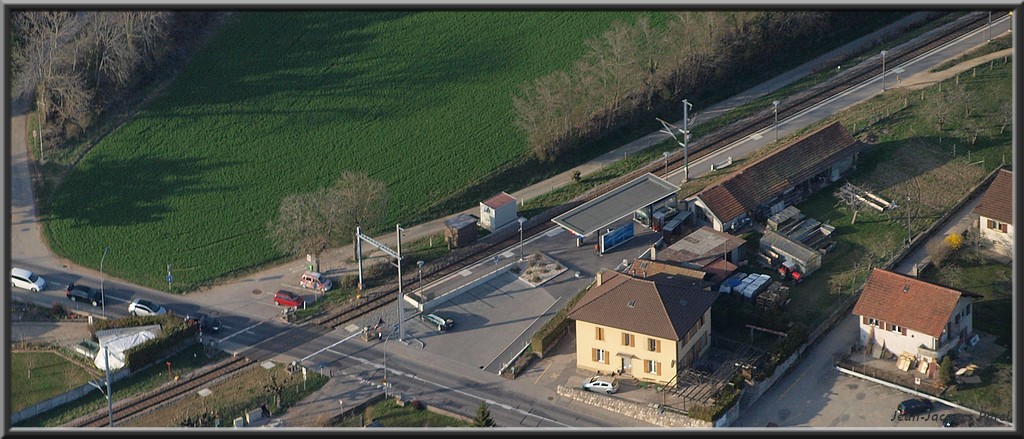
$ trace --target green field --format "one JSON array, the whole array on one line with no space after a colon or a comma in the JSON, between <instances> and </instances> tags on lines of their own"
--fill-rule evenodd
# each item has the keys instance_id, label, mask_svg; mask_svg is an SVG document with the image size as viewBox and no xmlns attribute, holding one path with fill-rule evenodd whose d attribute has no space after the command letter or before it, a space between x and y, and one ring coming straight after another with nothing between
<instances>
[{"instance_id":1,"label":"green field","mask_svg":"<svg viewBox=\"0 0 1024 439\"><path fill-rule=\"evenodd\" d=\"M10 392L12 413L76 388L95 378L99 375L95 370L88 371L79 365L68 360L53 352L12 352L10 359L11 363L10 381L11 385Z\"/></svg>"},{"instance_id":2,"label":"green field","mask_svg":"<svg viewBox=\"0 0 1024 439\"><path fill-rule=\"evenodd\" d=\"M329 185L344 170L361 170L388 184L389 209L382 226L409 219L443 197L486 176L490 171L529 153L519 131L512 124L511 94L530 79L570 66L584 50L583 41L601 34L616 20L631 21L641 12L400 12L244 12L226 26L190 62L181 75L130 122L103 139L77 166L43 209L50 246L57 253L85 266L98 267L105 246L112 248L104 263L105 272L149 287L166 289L166 266L172 264L174 291L187 291L225 275L284 257L267 240L265 224L275 215L284 196ZM665 22L663 13L654 13L651 23Z\"/></svg>"}]
</instances>

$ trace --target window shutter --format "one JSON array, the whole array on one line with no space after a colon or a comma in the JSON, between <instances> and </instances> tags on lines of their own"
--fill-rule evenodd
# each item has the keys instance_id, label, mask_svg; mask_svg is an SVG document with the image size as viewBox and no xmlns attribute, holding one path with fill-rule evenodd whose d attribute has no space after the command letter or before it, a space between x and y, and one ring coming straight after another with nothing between
<instances>
[{"instance_id":1,"label":"window shutter","mask_svg":"<svg viewBox=\"0 0 1024 439\"><path fill-rule=\"evenodd\" d=\"M987 222L987 227L990 229L995 229L996 227L995 221L991 219L990 218Z\"/></svg>"},{"instance_id":2,"label":"window shutter","mask_svg":"<svg viewBox=\"0 0 1024 439\"><path fill-rule=\"evenodd\" d=\"M887 331L892 329L891 328L890 323L886 322L884 322L883 325L883 329Z\"/></svg>"},{"instance_id":3,"label":"window shutter","mask_svg":"<svg viewBox=\"0 0 1024 439\"><path fill-rule=\"evenodd\" d=\"M635 347L635 344L636 336L631 335L630 337L629 344L630 347Z\"/></svg>"},{"instance_id":4,"label":"window shutter","mask_svg":"<svg viewBox=\"0 0 1024 439\"><path fill-rule=\"evenodd\" d=\"M866 325L869 324L869 320L868 317L864 316L862 316L862 323Z\"/></svg>"},{"instance_id":5,"label":"window shutter","mask_svg":"<svg viewBox=\"0 0 1024 439\"><path fill-rule=\"evenodd\" d=\"M661 353L661 345L660 340L655 340L655 352Z\"/></svg>"},{"instance_id":6,"label":"window shutter","mask_svg":"<svg viewBox=\"0 0 1024 439\"><path fill-rule=\"evenodd\" d=\"M999 228L1003 233L1007 233L1008 231L1008 225L1005 223L1001 224L1000 224Z\"/></svg>"},{"instance_id":7,"label":"window shutter","mask_svg":"<svg viewBox=\"0 0 1024 439\"><path fill-rule=\"evenodd\" d=\"M598 360L598 351L596 348L592 348L592 361L597 362Z\"/></svg>"},{"instance_id":8,"label":"window shutter","mask_svg":"<svg viewBox=\"0 0 1024 439\"><path fill-rule=\"evenodd\" d=\"M646 373L650 373L650 362L646 360L643 361L644 367L644 372Z\"/></svg>"},{"instance_id":9,"label":"window shutter","mask_svg":"<svg viewBox=\"0 0 1024 439\"><path fill-rule=\"evenodd\" d=\"M660 362L656 362L658 363L655 363L655 374L659 376L661 375L661 369Z\"/></svg>"},{"instance_id":10,"label":"window shutter","mask_svg":"<svg viewBox=\"0 0 1024 439\"><path fill-rule=\"evenodd\" d=\"M603 341L603 328L599 327L595 327L595 336L596 340L601 341Z\"/></svg>"},{"instance_id":11,"label":"window shutter","mask_svg":"<svg viewBox=\"0 0 1024 439\"><path fill-rule=\"evenodd\" d=\"M901 327L901 335L905 336L907 335L907 331L906 327Z\"/></svg>"},{"instance_id":12,"label":"window shutter","mask_svg":"<svg viewBox=\"0 0 1024 439\"><path fill-rule=\"evenodd\" d=\"M604 356L604 362L605 364L609 364L610 362L610 352L606 352Z\"/></svg>"}]
</instances>

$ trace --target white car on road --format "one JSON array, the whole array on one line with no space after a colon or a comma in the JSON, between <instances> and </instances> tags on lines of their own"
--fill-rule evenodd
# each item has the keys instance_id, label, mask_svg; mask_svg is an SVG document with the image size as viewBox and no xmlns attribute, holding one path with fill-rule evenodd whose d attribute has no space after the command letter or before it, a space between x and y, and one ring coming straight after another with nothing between
<instances>
[{"instance_id":1,"label":"white car on road","mask_svg":"<svg viewBox=\"0 0 1024 439\"><path fill-rule=\"evenodd\" d=\"M128 305L128 313L134 316L153 316L166 314L167 310L162 306L144 299L135 299Z\"/></svg>"},{"instance_id":2,"label":"white car on road","mask_svg":"<svg viewBox=\"0 0 1024 439\"><path fill-rule=\"evenodd\" d=\"M26 269L18 268L11 268L11 286L20 288L36 292L41 291L45 289L46 281L41 277Z\"/></svg>"}]
</instances>

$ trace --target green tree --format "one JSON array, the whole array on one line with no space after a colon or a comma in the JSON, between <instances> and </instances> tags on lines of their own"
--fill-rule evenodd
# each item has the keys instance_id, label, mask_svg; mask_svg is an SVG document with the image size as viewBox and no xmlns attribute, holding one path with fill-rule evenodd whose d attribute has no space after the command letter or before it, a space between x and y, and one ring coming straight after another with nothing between
<instances>
[{"instance_id":1,"label":"green tree","mask_svg":"<svg viewBox=\"0 0 1024 439\"><path fill-rule=\"evenodd\" d=\"M953 379L953 365L949 354L941 360L939 370L939 379L942 384L947 386L951 384Z\"/></svg>"},{"instance_id":2,"label":"green tree","mask_svg":"<svg viewBox=\"0 0 1024 439\"><path fill-rule=\"evenodd\" d=\"M478 427L495 427L496 425L494 421L491 416L489 409L485 403L481 402L478 408L477 412L476 417L473 422L473 426Z\"/></svg>"}]
</instances>

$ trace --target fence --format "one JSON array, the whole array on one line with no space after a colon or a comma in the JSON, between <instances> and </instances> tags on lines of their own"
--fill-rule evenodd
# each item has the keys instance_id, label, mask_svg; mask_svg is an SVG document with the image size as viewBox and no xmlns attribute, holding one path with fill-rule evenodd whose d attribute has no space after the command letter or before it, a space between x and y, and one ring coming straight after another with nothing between
<instances>
[{"instance_id":1,"label":"fence","mask_svg":"<svg viewBox=\"0 0 1024 439\"><path fill-rule=\"evenodd\" d=\"M418 302L409 295L406 296L407 301L409 301L422 312L425 312L440 305L442 303L452 299L463 293L489 281L498 276L510 270L514 266L518 263L513 262L495 270L477 279L449 291L443 294L423 303Z\"/></svg>"}]
</instances>

